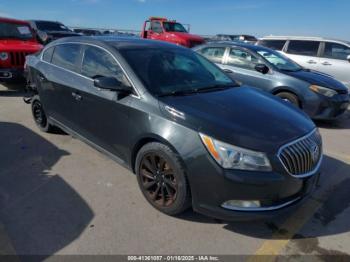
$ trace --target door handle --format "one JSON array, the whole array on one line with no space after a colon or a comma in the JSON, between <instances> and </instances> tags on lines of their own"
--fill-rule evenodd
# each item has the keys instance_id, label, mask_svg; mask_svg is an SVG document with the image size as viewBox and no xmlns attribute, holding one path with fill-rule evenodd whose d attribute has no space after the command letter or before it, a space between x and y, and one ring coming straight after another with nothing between
<instances>
[{"instance_id":1,"label":"door handle","mask_svg":"<svg viewBox=\"0 0 350 262\"><path fill-rule=\"evenodd\" d=\"M307 63L312 64L317 64L317 62L313 60L309 60L308 62L307 60Z\"/></svg>"},{"instance_id":2,"label":"door handle","mask_svg":"<svg viewBox=\"0 0 350 262\"><path fill-rule=\"evenodd\" d=\"M224 69L222 70L226 73L233 74L234 72L232 70L228 69Z\"/></svg>"},{"instance_id":3,"label":"door handle","mask_svg":"<svg viewBox=\"0 0 350 262\"><path fill-rule=\"evenodd\" d=\"M323 62L322 65L328 66L333 65L331 63L327 62Z\"/></svg>"},{"instance_id":4,"label":"door handle","mask_svg":"<svg viewBox=\"0 0 350 262\"><path fill-rule=\"evenodd\" d=\"M81 101L82 100L82 96L75 92L72 92L72 96L76 99L74 100Z\"/></svg>"}]
</instances>

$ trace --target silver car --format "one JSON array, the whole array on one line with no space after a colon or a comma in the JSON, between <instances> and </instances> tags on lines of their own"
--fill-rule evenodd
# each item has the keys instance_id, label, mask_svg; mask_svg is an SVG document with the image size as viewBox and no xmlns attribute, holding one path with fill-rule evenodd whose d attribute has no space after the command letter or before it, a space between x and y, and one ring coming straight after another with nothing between
<instances>
[{"instance_id":1,"label":"silver car","mask_svg":"<svg viewBox=\"0 0 350 262\"><path fill-rule=\"evenodd\" d=\"M286 55L302 66L309 69L319 71L331 75L340 81L350 89L350 41L345 41L325 38L313 37L302 37L272 36L266 37L259 40L257 44L283 52Z\"/></svg>"}]
</instances>

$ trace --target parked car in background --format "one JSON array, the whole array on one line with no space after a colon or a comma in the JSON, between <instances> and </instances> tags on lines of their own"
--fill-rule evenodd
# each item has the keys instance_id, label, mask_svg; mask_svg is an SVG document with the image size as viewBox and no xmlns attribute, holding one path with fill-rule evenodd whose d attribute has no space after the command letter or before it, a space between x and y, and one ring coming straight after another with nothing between
<instances>
[{"instance_id":1,"label":"parked car in background","mask_svg":"<svg viewBox=\"0 0 350 262\"><path fill-rule=\"evenodd\" d=\"M179 45L185 46L190 48L204 43L204 39L197 35L190 34L186 28L180 23L173 20L169 20L166 18L152 17L148 19L150 20L145 21L141 34L141 38L164 41L173 43Z\"/></svg>"},{"instance_id":2,"label":"parked car in background","mask_svg":"<svg viewBox=\"0 0 350 262\"><path fill-rule=\"evenodd\" d=\"M42 45L37 42L35 34L33 30L30 26L28 22L24 21L0 17L0 82L11 82L24 80L23 76L25 59L26 55L32 54L37 52L42 49Z\"/></svg>"},{"instance_id":3,"label":"parked car in background","mask_svg":"<svg viewBox=\"0 0 350 262\"><path fill-rule=\"evenodd\" d=\"M81 34L79 35L92 36L97 36L102 35L102 32L99 30L94 29L80 28L75 28L72 30L76 33ZM109 35L109 31L107 31L108 33Z\"/></svg>"},{"instance_id":4,"label":"parked car in background","mask_svg":"<svg viewBox=\"0 0 350 262\"><path fill-rule=\"evenodd\" d=\"M350 42L326 38L312 37L276 37L272 36L270 37L265 37L258 41L258 44L267 47L283 52L286 55L302 66L309 69L316 70L331 75L340 81L350 89Z\"/></svg>"},{"instance_id":5,"label":"parked car in background","mask_svg":"<svg viewBox=\"0 0 350 262\"><path fill-rule=\"evenodd\" d=\"M249 35L234 35L222 34L218 34L209 40L214 41L233 41L249 43L253 44L257 42L259 40L253 36Z\"/></svg>"},{"instance_id":6,"label":"parked car in background","mask_svg":"<svg viewBox=\"0 0 350 262\"><path fill-rule=\"evenodd\" d=\"M307 116L296 108L268 94L252 88L240 87L218 67L190 49L163 42L131 38L113 40L103 37L79 37L59 40L49 44L41 53L28 57L28 81L32 82L35 94L31 103L34 120L41 130L49 131L52 126L57 126L78 137L136 173L140 188L147 201L158 210L170 215L179 214L192 205L197 212L223 219L243 219L264 218L277 215L295 206L312 191L319 176L319 169L322 162L322 142L319 132Z\"/></svg>"},{"instance_id":7,"label":"parked car in background","mask_svg":"<svg viewBox=\"0 0 350 262\"><path fill-rule=\"evenodd\" d=\"M36 32L38 37L38 42L39 40L42 44L46 44L57 39L65 37L78 36L79 36L79 34L74 32L62 23L55 21L54 21L33 20L29 21L31 26Z\"/></svg>"},{"instance_id":8,"label":"parked car in background","mask_svg":"<svg viewBox=\"0 0 350 262\"><path fill-rule=\"evenodd\" d=\"M332 119L340 115L345 112L349 105L349 94L347 89L342 83L327 75L306 69L300 66L279 52L260 46L241 43L236 43L228 42L226 43L213 43L194 48L198 52L214 62L238 81L247 85L256 87L275 95L291 103L305 111L308 115L314 119Z\"/></svg>"}]
</instances>

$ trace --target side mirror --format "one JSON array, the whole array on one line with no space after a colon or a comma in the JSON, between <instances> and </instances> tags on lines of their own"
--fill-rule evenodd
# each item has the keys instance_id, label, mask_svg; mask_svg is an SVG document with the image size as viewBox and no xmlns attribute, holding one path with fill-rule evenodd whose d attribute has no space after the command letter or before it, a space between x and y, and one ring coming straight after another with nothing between
<instances>
[{"instance_id":1,"label":"side mirror","mask_svg":"<svg viewBox=\"0 0 350 262\"><path fill-rule=\"evenodd\" d=\"M264 64L258 64L255 66L255 70L263 74L267 74L269 72L269 68Z\"/></svg>"},{"instance_id":2,"label":"side mirror","mask_svg":"<svg viewBox=\"0 0 350 262\"><path fill-rule=\"evenodd\" d=\"M350 64L350 55L349 56L348 54L347 59Z\"/></svg>"},{"instance_id":3,"label":"side mirror","mask_svg":"<svg viewBox=\"0 0 350 262\"><path fill-rule=\"evenodd\" d=\"M99 88L106 90L115 91L121 93L128 94L132 93L132 91L131 87L124 84L120 81L118 80L114 77L98 77L94 79L94 85Z\"/></svg>"},{"instance_id":4,"label":"side mirror","mask_svg":"<svg viewBox=\"0 0 350 262\"><path fill-rule=\"evenodd\" d=\"M38 31L37 34L39 41L43 44L49 43L48 42L49 38L46 32L42 31Z\"/></svg>"}]
</instances>

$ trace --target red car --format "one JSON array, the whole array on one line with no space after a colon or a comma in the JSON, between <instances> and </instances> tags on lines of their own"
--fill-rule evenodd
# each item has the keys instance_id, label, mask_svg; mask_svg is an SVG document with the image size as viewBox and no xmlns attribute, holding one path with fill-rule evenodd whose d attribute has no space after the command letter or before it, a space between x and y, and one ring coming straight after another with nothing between
<instances>
[{"instance_id":1,"label":"red car","mask_svg":"<svg viewBox=\"0 0 350 262\"><path fill-rule=\"evenodd\" d=\"M166 18L155 17L151 17L149 20L145 21L141 35L142 38L165 41L191 48L198 45L205 43L204 38L197 35L190 34L181 23L179 23L173 20L169 20Z\"/></svg>"},{"instance_id":2,"label":"red car","mask_svg":"<svg viewBox=\"0 0 350 262\"><path fill-rule=\"evenodd\" d=\"M27 55L35 53L42 49L42 45L38 43L34 31L30 26L28 22L24 21L0 17L0 82L12 82L25 79L23 78L25 59Z\"/></svg>"}]
</instances>

